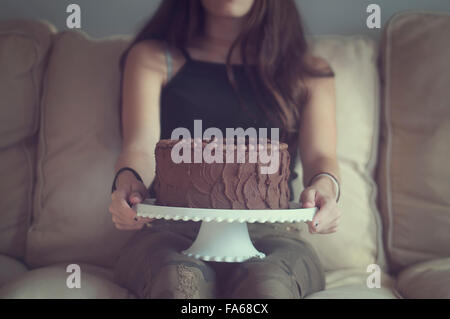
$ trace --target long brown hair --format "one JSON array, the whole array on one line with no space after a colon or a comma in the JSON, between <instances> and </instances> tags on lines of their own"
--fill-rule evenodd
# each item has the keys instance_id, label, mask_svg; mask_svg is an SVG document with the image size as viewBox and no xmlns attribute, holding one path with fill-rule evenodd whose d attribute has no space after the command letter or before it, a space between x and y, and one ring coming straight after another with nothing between
<instances>
[{"instance_id":1,"label":"long brown hair","mask_svg":"<svg viewBox=\"0 0 450 319\"><path fill-rule=\"evenodd\" d=\"M280 127L280 139L288 143L290 151L295 151L299 126L299 120L302 106L308 101L310 95L303 80L309 76L334 76L333 72L329 70L320 70L314 67L307 61L308 47L299 13L293 0L255 0L240 34L231 46L227 56L227 71L230 82L237 92L238 89L234 80L230 61L233 50L239 45L244 67L252 83L258 105L264 111L275 126ZM200 0L164 0L152 18L148 21L137 35L123 54L120 61L120 69L122 73L129 50L138 42L149 39L157 39L167 42L170 46L180 49L187 47L192 38L204 34L205 11ZM271 98L273 103L268 103L267 98ZM250 67L251 62L256 68Z\"/></svg>"}]
</instances>

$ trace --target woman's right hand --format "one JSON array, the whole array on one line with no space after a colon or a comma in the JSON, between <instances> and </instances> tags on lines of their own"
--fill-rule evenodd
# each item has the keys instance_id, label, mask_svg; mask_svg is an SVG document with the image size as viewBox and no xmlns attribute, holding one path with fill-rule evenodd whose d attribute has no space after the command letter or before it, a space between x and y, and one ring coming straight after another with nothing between
<instances>
[{"instance_id":1,"label":"woman's right hand","mask_svg":"<svg viewBox=\"0 0 450 319\"><path fill-rule=\"evenodd\" d=\"M148 218L138 217L136 211L131 207L134 205L143 201L147 192L146 186L141 182L129 171L122 171L116 179L116 189L111 196L112 201L109 207L109 211L112 215L112 220L118 230L139 230L147 223L151 222L154 219Z\"/></svg>"}]
</instances>

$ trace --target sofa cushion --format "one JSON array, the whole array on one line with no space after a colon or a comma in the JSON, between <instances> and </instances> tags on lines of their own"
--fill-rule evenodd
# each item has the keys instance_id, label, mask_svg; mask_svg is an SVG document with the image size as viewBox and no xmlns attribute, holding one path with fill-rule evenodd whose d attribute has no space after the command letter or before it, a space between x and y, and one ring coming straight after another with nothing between
<instances>
[{"instance_id":1,"label":"sofa cushion","mask_svg":"<svg viewBox=\"0 0 450 319\"><path fill-rule=\"evenodd\" d=\"M380 272L380 286L369 288L367 281L372 272L368 272L358 268L349 268L333 271L329 271L325 273L326 279L326 289L307 296L306 299L392 299L403 298L395 289L395 280L389 275L384 272Z\"/></svg>"},{"instance_id":2,"label":"sofa cushion","mask_svg":"<svg viewBox=\"0 0 450 319\"><path fill-rule=\"evenodd\" d=\"M133 232L116 230L108 210L111 199L111 186L114 175L114 166L121 149L121 140L119 132L119 95L120 85L118 61L130 38L116 36L100 40L92 39L81 31L71 31L60 32L55 39L44 84L37 164L37 180L34 206L33 221L28 235L26 261L33 267L74 260L100 265L110 266L114 263L117 252Z\"/></svg>"},{"instance_id":3,"label":"sofa cushion","mask_svg":"<svg viewBox=\"0 0 450 319\"><path fill-rule=\"evenodd\" d=\"M385 226L385 241L389 258L395 271L412 264L436 258L450 256L450 171L446 162L450 157L450 75L449 68L450 46L449 36L450 30L450 15L441 13L402 13L393 17L385 29L381 54L381 71L384 84L382 127L378 176L380 191L379 201Z\"/></svg>"},{"instance_id":4,"label":"sofa cushion","mask_svg":"<svg viewBox=\"0 0 450 319\"><path fill-rule=\"evenodd\" d=\"M0 287L9 281L14 280L28 271L27 267L21 262L15 259L5 255L0 255Z\"/></svg>"},{"instance_id":5,"label":"sofa cushion","mask_svg":"<svg viewBox=\"0 0 450 319\"><path fill-rule=\"evenodd\" d=\"M431 298L442 299L450 299L450 258L443 258L417 264L407 268L398 275L397 285L397 289L401 294L407 298L423 298L427 299Z\"/></svg>"},{"instance_id":6,"label":"sofa cushion","mask_svg":"<svg viewBox=\"0 0 450 319\"><path fill-rule=\"evenodd\" d=\"M338 205L342 213L341 223L336 233L328 234L309 234L306 223L298 224L301 237L309 241L315 248L326 270L357 267L365 270L369 264L377 263L383 270L385 265L383 248L381 240L381 223L375 200L377 191L377 187L374 181L374 170L378 145L379 111L379 86L376 62L378 48L375 42L369 37L359 36L322 36L314 37L311 42L313 54L326 59L335 72L336 94L337 103L336 107L337 127L337 153L341 176L341 196ZM299 178L293 182L294 194L293 200L298 200L301 192L304 188L302 183L303 173L300 161L295 168Z\"/></svg>"},{"instance_id":7,"label":"sofa cushion","mask_svg":"<svg viewBox=\"0 0 450 319\"><path fill-rule=\"evenodd\" d=\"M399 298L390 290L385 288L369 288L361 286L343 286L324 290L305 297L305 299L395 299Z\"/></svg>"},{"instance_id":8,"label":"sofa cushion","mask_svg":"<svg viewBox=\"0 0 450 319\"><path fill-rule=\"evenodd\" d=\"M67 281L72 282L73 270L67 268L68 264L63 263L35 269L24 274L15 280L9 282L0 288L0 298L5 299L123 299L134 298L134 296L124 288L119 286L111 281L111 275L109 270L89 264L78 264L80 268L80 287L68 288Z\"/></svg>"},{"instance_id":9,"label":"sofa cushion","mask_svg":"<svg viewBox=\"0 0 450 319\"><path fill-rule=\"evenodd\" d=\"M1 160L0 171L0 253L20 258L24 256L26 238L32 206L32 195L34 183L35 169L36 146L35 139L38 128L39 118L39 103L42 78L46 64L46 59L51 44L54 28L47 22L27 20L8 20L0 22L0 156Z\"/></svg>"}]
</instances>

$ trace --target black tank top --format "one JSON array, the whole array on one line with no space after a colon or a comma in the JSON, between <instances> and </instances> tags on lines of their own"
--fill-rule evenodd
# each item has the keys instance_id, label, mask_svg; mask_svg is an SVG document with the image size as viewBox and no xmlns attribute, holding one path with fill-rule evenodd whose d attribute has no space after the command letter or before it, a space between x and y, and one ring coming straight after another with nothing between
<instances>
[{"instance_id":1,"label":"black tank top","mask_svg":"<svg viewBox=\"0 0 450 319\"><path fill-rule=\"evenodd\" d=\"M244 109L240 104L238 96L228 79L226 68L226 64L193 59L186 50L182 50L186 60L185 64L171 78L172 62L170 51L166 49L166 58L168 73L168 81L161 91L160 104L160 113L161 139L170 139L174 129L180 127L187 128L194 137L194 120L202 120L202 133L209 127L219 128L225 137L226 128L236 128L240 127L244 129L254 127L258 133L258 128L267 128L268 137L270 137L270 128L273 127L264 112L257 105L250 81L246 75L243 65L232 65L232 69L239 94L245 106ZM296 154L291 154L289 186L292 195L292 181L296 176L294 169ZM155 196L152 183L149 189L151 198Z\"/></svg>"}]
</instances>

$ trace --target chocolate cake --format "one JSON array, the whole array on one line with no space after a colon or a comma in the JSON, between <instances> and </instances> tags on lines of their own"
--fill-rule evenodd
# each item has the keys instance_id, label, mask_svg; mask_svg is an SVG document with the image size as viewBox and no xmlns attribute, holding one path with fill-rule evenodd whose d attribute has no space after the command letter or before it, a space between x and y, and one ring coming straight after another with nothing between
<instances>
[{"instance_id":1,"label":"chocolate cake","mask_svg":"<svg viewBox=\"0 0 450 319\"><path fill-rule=\"evenodd\" d=\"M247 141L243 145L226 143L226 138L218 142L223 144L223 163L208 163L203 160L199 163L194 163L194 140L185 141L192 150L190 163L181 162L177 163L172 160L172 148L181 141L165 139L158 142L155 149L156 169L155 184L156 204L167 206L225 209L284 209L289 207L290 193L288 185L290 157L286 143L272 143L269 139L264 143L251 144ZM268 165L261 163L259 155L256 161L251 161L249 155L250 150L254 150L255 144L258 149L266 148L266 152L274 148L278 149L279 168L272 174L262 174L260 168ZM245 163L227 162L226 154L227 150L234 153L235 160L239 146L245 156ZM197 145L201 144L202 152L212 140L196 140Z\"/></svg>"}]
</instances>

